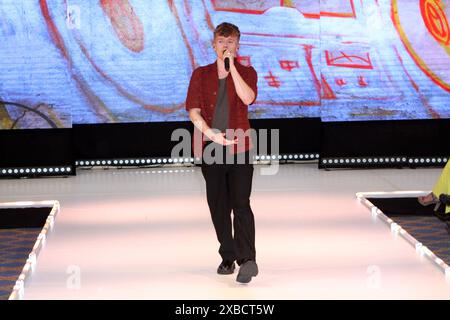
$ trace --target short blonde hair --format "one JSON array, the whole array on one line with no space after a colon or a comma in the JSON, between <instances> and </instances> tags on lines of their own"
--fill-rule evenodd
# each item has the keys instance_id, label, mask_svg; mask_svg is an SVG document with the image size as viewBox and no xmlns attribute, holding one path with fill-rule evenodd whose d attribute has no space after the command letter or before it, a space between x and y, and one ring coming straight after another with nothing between
<instances>
[{"instance_id":1,"label":"short blonde hair","mask_svg":"<svg viewBox=\"0 0 450 320\"><path fill-rule=\"evenodd\" d=\"M239 28L235 25L227 22L223 22L216 27L214 31L214 39L218 36L225 36L223 37L236 36L239 40L240 38L240 33Z\"/></svg>"}]
</instances>

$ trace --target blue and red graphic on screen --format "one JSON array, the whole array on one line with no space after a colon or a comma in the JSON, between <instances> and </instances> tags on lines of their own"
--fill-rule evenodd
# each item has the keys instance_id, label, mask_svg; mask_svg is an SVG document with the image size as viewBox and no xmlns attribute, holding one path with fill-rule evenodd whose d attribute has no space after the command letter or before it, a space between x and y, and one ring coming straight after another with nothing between
<instances>
[{"instance_id":1,"label":"blue and red graphic on screen","mask_svg":"<svg viewBox=\"0 0 450 320\"><path fill-rule=\"evenodd\" d=\"M259 91L256 103L249 107L250 118L320 117L325 121L336 121L450 118L450 2L446 0L267 0L254 1L221 0L2 0L0 7L0 129L69 127L73 124L189 120L183 106L191 72L198 66L213 62L216 58L211 45L213 28L224 20L238 25L241 31L240 47L237 58L242 64L251 65L257 70Z\"/></svg>"}]
</instances>

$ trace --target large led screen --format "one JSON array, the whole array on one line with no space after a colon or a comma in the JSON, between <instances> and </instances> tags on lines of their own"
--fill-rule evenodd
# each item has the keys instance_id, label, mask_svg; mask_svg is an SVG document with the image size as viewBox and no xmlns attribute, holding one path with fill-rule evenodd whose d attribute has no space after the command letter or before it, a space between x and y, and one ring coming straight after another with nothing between
<instances>
[{"instance_id":1,"label":"large led screen","mask_svg":"<svg viewBox=\"0 0 450 320\"><path fill-rule=\"evenodd\" d=\"M224 0L1 0L0 8L0 129L69 127L73 124L168 121L188 120L184 104L190 77L196 67L214 62L215 55L211 45L214 27L225 20L238 25L241 32L238 62L255 67L258 74L258 99L249 109L250 118L321 117L323 121L338 121L448 118L450 114L450 32L449 28L450 4L448 0L272 0L251 1Z\"/></svg>"}]
</instances>

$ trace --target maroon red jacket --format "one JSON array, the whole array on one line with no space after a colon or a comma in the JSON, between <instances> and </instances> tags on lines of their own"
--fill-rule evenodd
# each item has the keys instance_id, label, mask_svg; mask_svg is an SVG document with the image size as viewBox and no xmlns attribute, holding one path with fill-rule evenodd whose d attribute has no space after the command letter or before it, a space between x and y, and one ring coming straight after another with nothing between
<instances>
[{"instance_id":1,"label":"maroon red jacket","mask_svg":"<svg viewBox=\"0 0 450 320\"><path fill-rule=\"evenodd\" d=\"M193 108L201 108L201 115L210 128L213 120L216 103L219 84L217 62L196 68L191 77L186 100L186 110L188 111ZM228 123L229 129L239 130L235 133L234 137L226 137L229 139L238 138L238 144L232 145L230 149L231 153L239 153L247 151L253 147L252 141L250 135L250 126L248 118L248 107L239 97L236 92L234 82L230 73L227 78L227 84L229 119ZM255 92L255 99L251 104L256 100L257 90L257 74L254 68L241 65L235 59L235 65L238 72L246 83ZM204 144L207 138L194 126L193 148L195 157L201 157ZM243 135L242 133L247 131L247 134ZM202 142L198 142L201 136Z\"/></svg>"}]
</instances>

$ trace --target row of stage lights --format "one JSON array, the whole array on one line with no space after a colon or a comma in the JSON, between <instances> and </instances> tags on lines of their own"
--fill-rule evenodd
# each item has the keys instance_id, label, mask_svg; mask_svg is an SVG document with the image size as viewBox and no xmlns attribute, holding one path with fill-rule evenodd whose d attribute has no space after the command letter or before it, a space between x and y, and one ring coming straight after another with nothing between
<instances>
[{"instance_id":1,"label":"row of stage lights","mask_svg":"<svg viewBox=\"0 0 450 320\"><path fill-rule=\"evenodd\" d=\"M74 172L73 168L69 166L59 166L51 167L45 166L47 167L36 167L14 168L0 168L0 177L3 176L49 176L72 175Z\"/></svg>"},{"instance_id":2,"label":"row of stage lights","mask_svg":"<svg viewBox=\"0 0 450 320\"><path fill-rule=\"evenodd\" d=\"M104 160L82 160L76 161L76 167L92 167L96 166L100 167L111 166L140 166L155 165L178 164L193 164L194 160L199 163L200 159L198 158L194 158L157 158L135 159L126 159ZM255 161L304 161L319 160L319 154L288 154L286 155L256 155L254 158Z\"/></svg>"},{"instance_id":3,"label":"row of stage lights","mask_svg":"<svg viewBox=\"0 0 450 320\"><path fill-rule=\"evenodd\" d=\"M448 157L402 157L366 157L344 158L322 158L319 163L319 168L323 169L330 168L372 167L393 166L409 166L413 167L422 166L439 166L447 163ZM152 166L175 165L189 165L200 162L200 158L175 158L161 157L159 158L149 158L94 160L79 160L75 162L75 167L133 167ZM16 177L39 176L66 176L75 174L75 169L69 166L50 167L7 168L0 168L0 177ZM270 161L279 161L283 162L296 161L314 161L319 160L320 154L309 153L307 154L262 155L254 155L254 163L264 163Z\"/></svg>"},{"instance_id":4,"label":"row of stage lights","mask_svg":"<svg viewBox=\"0 0 450 320\"><path fill-rule=\"evenodd\" d=\"M321 159L320 164L320 168L330 168L347 167L370 166L390 166L394 165L413 166L432 166L444 164L448 161L448 157L359 157L357 158L325 158Z\"/></svg>"},{"instance_id":5,"label":"row of stage lights","mask_svg":"<svg viewBox=\"0 0 450 320\"><path fill-rule=\"evenodd\" d=\"M121 159L83 160L79 160L75 162L75 167L133 167L152 166L175 165L190 165L195 163L193 158L174 158L162 157L160 158ZM60 176L75 175L75 169L69 166L49 167L44 167L0 168L0 177L25 177L48 176ZM319 160L319 154L288 154L286 155L256 155L254 159L256 163L260 162L275 161L304 161ZM199 163L200 159L196 158L197 163Z\"/></svg>"}]
</instances>

